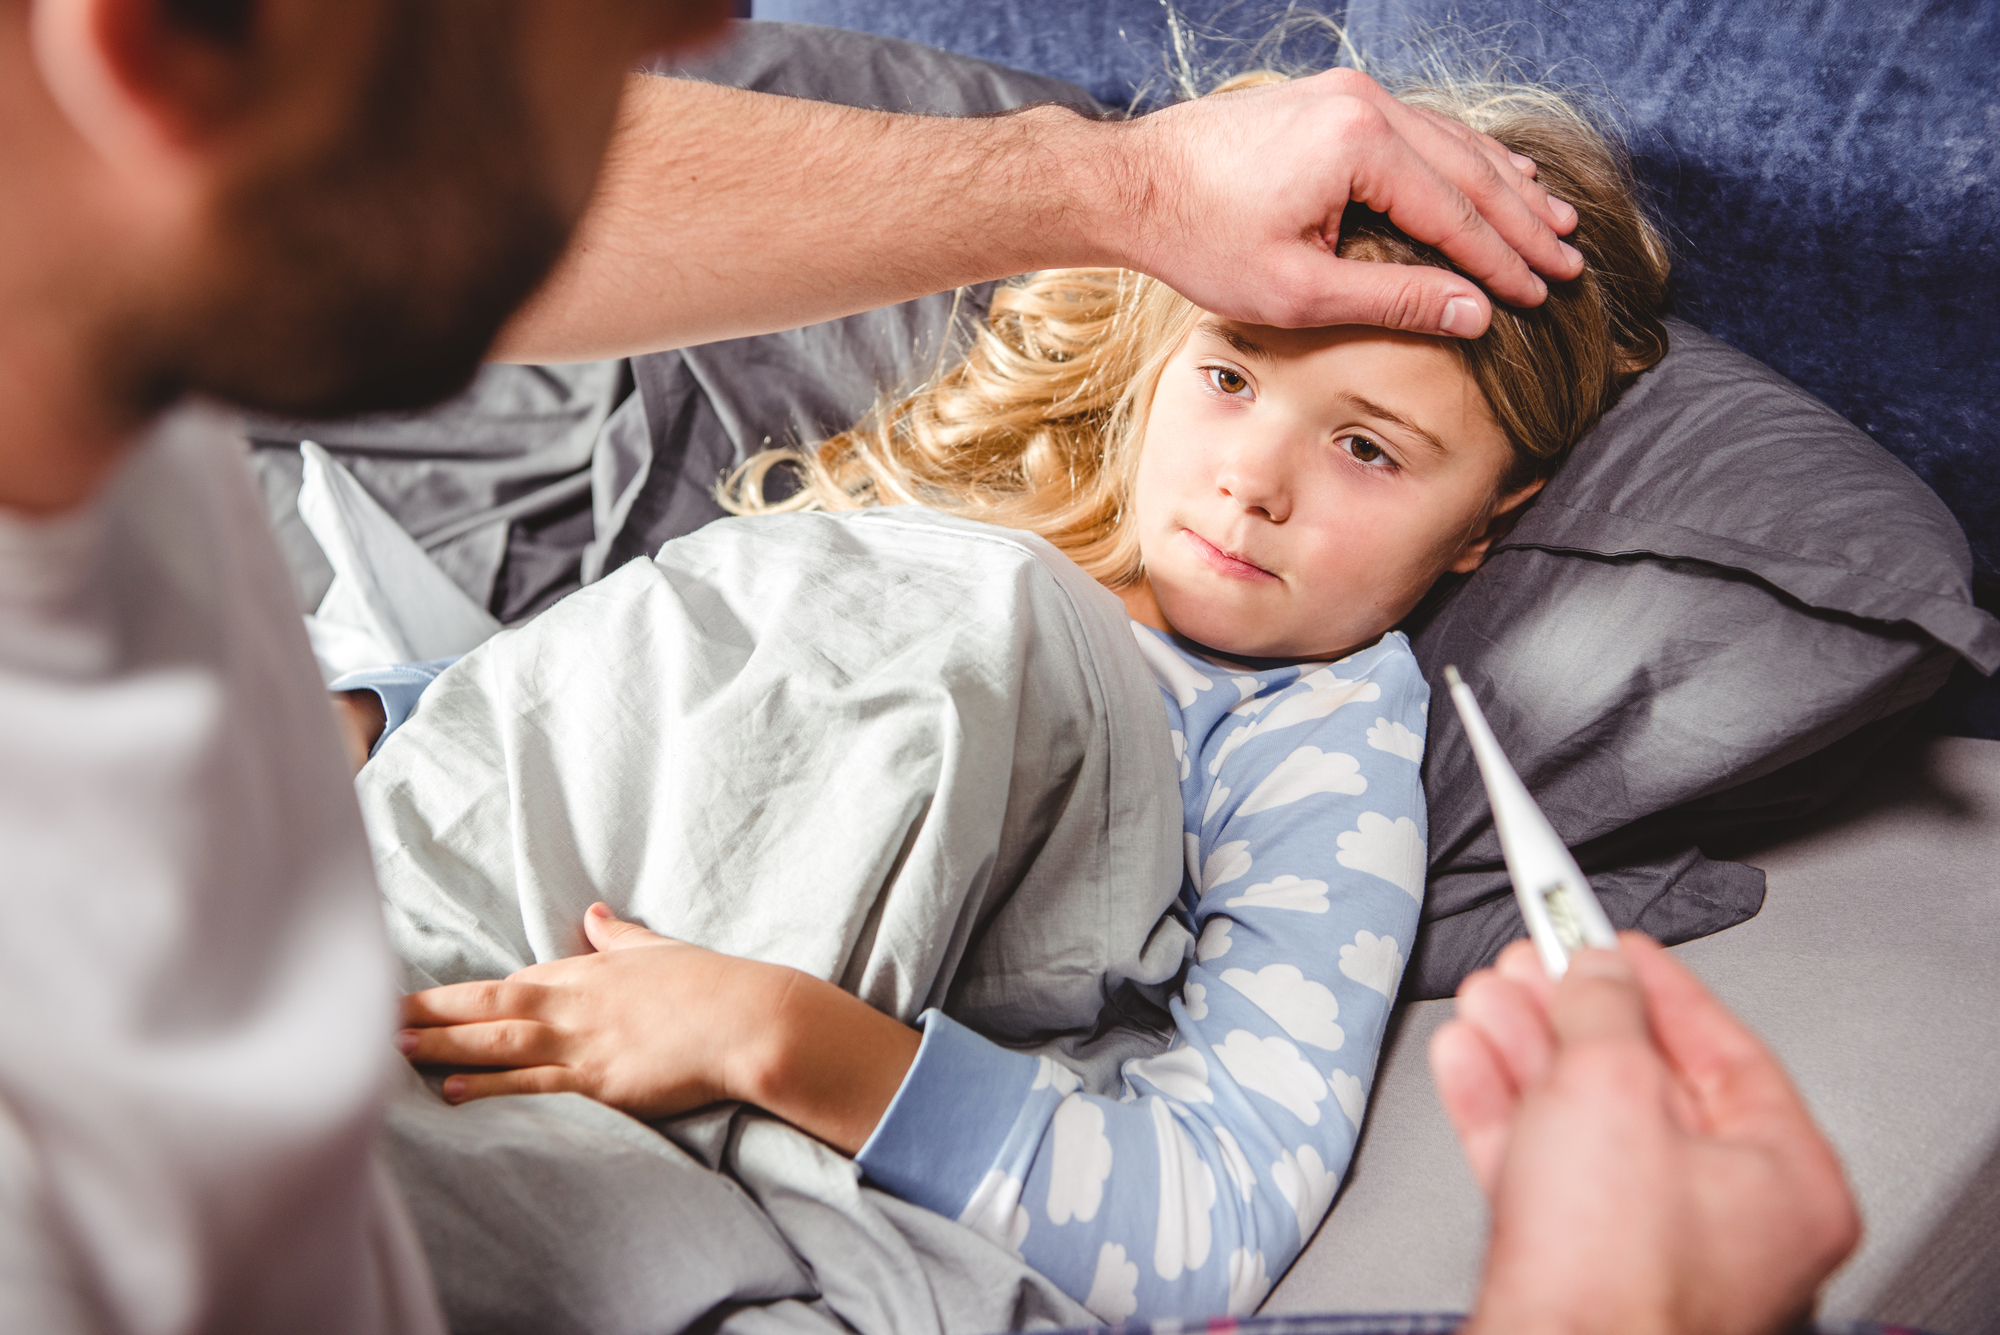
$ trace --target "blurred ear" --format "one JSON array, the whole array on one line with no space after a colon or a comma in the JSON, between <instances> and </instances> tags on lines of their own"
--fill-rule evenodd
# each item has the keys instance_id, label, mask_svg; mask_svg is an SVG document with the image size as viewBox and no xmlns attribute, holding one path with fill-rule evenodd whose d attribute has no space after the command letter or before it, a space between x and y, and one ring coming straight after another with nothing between
<instances>
[{"instance_id":1,"label":"blurred ear","mask_svg":"<svg viewBox=\"0 0 2000 1335\"><path fill-rule=\"evenodd\" d=\"M251 0L242 32L176 19L167 0L33 0L34 53L46 87L77 131L121 175L147 177L171 170L216 127L244 109L268 75L258 39L260 23L272 6L265 0Z\"/></svg>"},{"instance_id":2,"label":"blurred ear","mask_svg":"<svg viewBox=\"0 0 2000 1335\"><path fill-rule=\"evenodd\" d=\"M1454 573L1471 573L1482 564L1491 546L1510 532L1526 503L1543 489L1547 479L1537 479L1523 487L1500 495L1481 526L1473 534L1449 568Z\"/></svg>"}]
</instances>

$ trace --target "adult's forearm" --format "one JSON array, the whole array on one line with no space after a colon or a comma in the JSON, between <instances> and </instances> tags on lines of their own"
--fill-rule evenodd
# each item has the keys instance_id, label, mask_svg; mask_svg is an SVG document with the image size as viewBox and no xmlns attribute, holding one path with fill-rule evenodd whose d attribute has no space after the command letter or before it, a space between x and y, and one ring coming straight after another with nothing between
<instances>
[{"instance_id":1,"label":"adult's forearm","mask_svg":"<svg viewBox=\"0 0 2000 1335\"><path fill-rule=\"evenodd\" d=\"M1146 188L1123 168L1120 146L1132 125L1091 121L1068 109L1044 105L1004 116L964 119L896 115L651 76L634 76L593 202L561 264L503 334L494 356L510 361L566 361L625 355L798 326L1036 267L1125 261L1102 220L1131 213L1118 196Z\"/></svg>"},{"instance_id":2,"label":"adult's forearm","mask_svg":"<svg viewBox=\"0 0 2000 1335\"><path fill-rule=\"evenodd\" d=\"M793 327L968 283L1059 265L1112 264L1152 274L1206 309L1236 320L1293 327L1362 323L1471 338L1487 328L1492 299L1534 306L1548 293L1540 274L1569 279L1582 271L1581 254L1558 239L1577 215L1531 180L1533 164L1460 124L1398 102L1363 74L1340 69L1295 82L1207 97L1126 122L1097 121L1055 106L972 120L893 115L670 79L635 76L593 201L559 267L499 340L497 357L550 361L616 356ZM1436 246L1464 271L1341 259L1335 250L1344 210L1355 200L1384 213L1410 236Z\"/></svg>"}]
</instances>

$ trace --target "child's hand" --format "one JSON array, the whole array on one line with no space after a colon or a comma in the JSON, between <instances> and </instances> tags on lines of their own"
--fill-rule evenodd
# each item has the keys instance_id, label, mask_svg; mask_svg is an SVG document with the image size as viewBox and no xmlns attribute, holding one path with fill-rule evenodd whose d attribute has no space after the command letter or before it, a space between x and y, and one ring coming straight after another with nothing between
<instances>
[{"instance_id":1,"label":"child's hand","mask_svg":"<svg viewBox=\"0 0 2000 1335\"><path fill-rule=\"evenodd\" d=\"M604 904L594 904L585 918L585 932L596 953L536 964L502 981L463 982L406 996L398 1047L414 1064L494 1068L450 1075L443 1094L453 1104L499 1094L579 1092L642 1118L663 1117L724 1100L742 1100L764 1108L850 1154L869 1136L916 1055L918 1034L832 984L787 967L733 957L662 937L614 917Z\"/></svg>"},{"instance_id":2,"label":"child's hand","mask_svg":"<svg viewBox=\"0 0 2000 1335\"><path fill-rule=\"evenodd\" d=\"M504 980L457 984L408 995L398 1046L414 1064L498 1068L449 1076L443 1094L452 1103L501 1094L577 1091L643 1118L670 1115L730 1097L730 1059L746 1048L765 1015L758 999L794 971L727 956L663 937L614 917L599 903L585 917L585 931L596 953L533 965Z\"/></svg>"}]
</instances>

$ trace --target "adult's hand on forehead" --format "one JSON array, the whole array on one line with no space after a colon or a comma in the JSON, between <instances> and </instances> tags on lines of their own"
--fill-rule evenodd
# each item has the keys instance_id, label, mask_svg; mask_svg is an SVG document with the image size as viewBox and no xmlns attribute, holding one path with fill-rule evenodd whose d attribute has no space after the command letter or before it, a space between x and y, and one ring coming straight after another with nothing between
<instances>
[{"instance_id":1,"label":"adult's hand on forehead","mask_svg":"<svg viewBox=\"0 0 2000 1335\"><path fill-rule=\"evenodd\" d=\"M1527 942L1508 947L1494 969L1473 974L1460 989L1457 1016L1434 1036L1430 1055L1439 1093L1492 1210L1492 1230L1479 1304L1467 1332L1534 1330L1675 1335L1769 1335L1808 1315L1819 1285L1856 1245L1860 1224L1839 1163L1774 1056L1677 961L1643 935L1625 933L1619 951L1582 951L1561 983L1550 985Z\"/></svg>"},{"instance_id":2,"label":"adult's hand on forehead","mask_svg":"<svg viewBox=\"0 0 2000 1335\"><path fill-rule=\"evenodd\" d=\"M1575 227L1576 211L1535 182L1533 163L1447 117L1402 103L1357 70L1334 70L1306 79L1198 99L1142 117L1132 128L1141 139L1128 263L1157 276L1207 310L1248 322L1291 327L1360 323L1469 337L1485 332L1491 305L1480 283L1505 302L1532 307L1547 296L1542 276L1568 280L1582 271L1582 257L1559 237ZM1440 269L1340 259L1334 251L1343 212L1352 200L1385 214L1405 233L1442 251L1479 282Z\"/></svg>"}]
</instances>

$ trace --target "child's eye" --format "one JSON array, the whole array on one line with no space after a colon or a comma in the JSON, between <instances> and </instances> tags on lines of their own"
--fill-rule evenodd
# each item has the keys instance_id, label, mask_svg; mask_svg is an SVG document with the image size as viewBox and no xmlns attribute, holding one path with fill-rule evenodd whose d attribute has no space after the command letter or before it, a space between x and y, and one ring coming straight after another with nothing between
<instances>
[{"instance_id":1,"label":"child's eye","mask_svg":"<svg viewBox=\"0 0 2000 1335\"><path fill-rule=\"evenodd\" d=\"M1225 396L1245 398L1255 397L1247 377L1232 368L1214 366L1202 368L1203 372L1212 388Z\"/></svg>"},{"instance_id":2,"label":"child's eye","mask_svg":"<svg viewBox=\"0 0 2000 1335\"><path fill-rule=\"evenodd\" d=\"M1392 468L1396 466L1393 458L1377 443L1364 435L1351 434L1339 438L1336 443L1360 463L1373 467Z\"/></svg>"}]
</instances>

